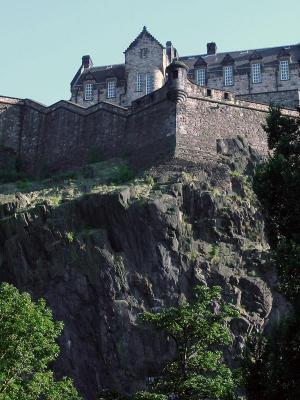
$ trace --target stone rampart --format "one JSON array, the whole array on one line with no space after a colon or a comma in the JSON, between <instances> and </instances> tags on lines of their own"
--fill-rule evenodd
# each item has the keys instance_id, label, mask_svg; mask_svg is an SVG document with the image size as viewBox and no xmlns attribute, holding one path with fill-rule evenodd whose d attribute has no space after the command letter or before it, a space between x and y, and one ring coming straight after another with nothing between
<instances>
[{"instance_id":1,"label":"stone rampart","mask_svg":"<svg viewBox=\"0 0 300 400\"><path fill-rule=\"evenodd\" d=\"M174 157L195 161L205 159L217 159L217 140L242 136L257 150L264 155L267 151L266 135L262 128L268 109L268 105L236 100L234 93L198 86L184 78L186 73L181 65L179 84L174 84L171 80L179 78L170 70L168 83L162 88L133 102L129 108L125 108L102 102L88 108L66 101L61 101L48 107L27 99L23 100L5 97L0 97L0 144L2 148L13 150L23 166L27 171L36 174L46 170L50 172L80 167L88 160L91 152L97 152L99 160L114 157L122 157L129 158L133 164L139 167L149 166L159 160ZM298 113L292 110L284 109L283 114L297 117ZM180 92L180 96L174 95L174 88Z\"/></svg>"},{"instance_id":2,"label":"stone rampart","mask_svg":"<svg viewBox=\"0 0 300 400\"><path fill-rule=\"evenodd\" d=\"M262 154L266 154L268 150L267 145L266 135L262 127L265 122L266 115L269 109L268 105L237 100L233 93L220 90L202 87L196 85L191 82L188 82L186 89L188 95L186 101L182 102L177 105L176 140L176 151L175 156L193 161L201 159L215 159L217 156L217 140L222 139L233 138L239 136L245 138L250 145ZM295 117L299 114L295 110L283 109L283 114Z\"/></svg>"}]
</instances>

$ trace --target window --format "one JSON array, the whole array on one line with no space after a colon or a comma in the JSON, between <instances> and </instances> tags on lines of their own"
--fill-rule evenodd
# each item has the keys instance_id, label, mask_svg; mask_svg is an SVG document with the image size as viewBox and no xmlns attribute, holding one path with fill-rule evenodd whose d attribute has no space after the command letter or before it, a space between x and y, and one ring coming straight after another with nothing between
<instances>
[{"instance_id":1,"label":"window","mask_svg":"<svg viewBox=\"0 0 300 400\"><path fill-rule=\"evenodd\" d=\"M288 60L281 60L280 63L280 79L283 80L289 80L289 64Z\"/></svg>"},{"instance_id":2,"label":"window","mask_svg":"<svg viewBox=\"0 0 300 400\"><path fill-rule=\"evenodd\" d=\"M91 83L87 83L85 86L84 97L85 100L92 100L93 98L93 85Z\"/></svg>"},{"instance_id":3,"label":"window","mask_svg":"<svg viewBox=\"0 0 300 400\"><path fill-rule=\"evenodd\" d=\"M233 66L231 65L229 66L225 66L224 69L224 84L225 86L229 86L233 85Z\"/></svg>"},{"instance_id":4,"label":"window","mask_svg":"<svg viewBox=\"0 0 300 400\"><path fill-rule=\"evenodd\" d=\"M136 90L137 92L141 92L142 90L142 75L141 73L137 73L136 80Z\"/></svg>"},{"instance_id":5,"label":"window","mask_svg":"<svg viewBox=\"0 0 300 400\"><path fill-rule=\"evenodd\" d=\"M107 82L107 98L115 98L116 96L116 84L115 80L111 80Z\"/></svg>"},{"instance_id":6,"label":"window","mask_svg":"<svg viewBox=\"0 0 300 400\"><path fill-rule=\"evenodd\" d=\"M146 94L148 94L152 92L153 90L153 82L152 75L149 73L147 73L146 76Z\"/></svg>"},{"instance_id":7,"label":"window","mask_svg":"<svg viewBox=\"0 0 300 400\"><path fill-rule=\"evenodd\" d=\"M148 53L148 49L146 48L141 48L140 51L140 57L143 58L147 58Z\"/></svg>"},{"instance_id":8,"label":"window","mask_svg":"<svg viewBox=\"0 0 300 400\"><path fill-rule=\"evenodd\" d=\"M210 97L212 96L212 90L211 89L207 89L206 95Z\"/></svg>"},{"instance_id":9,"label":"window","mask_svg":"<svg viewBox=\"0 0 300 400\"><path fill-rule=\"evenodd\" d=\"M200 68L202 69L197 69L196 72L196 80L197 84L201 86L205 86L206 82L206 72L205 68Z\"/></svg>"},{"instance_id":10,"label":"window","mask_svg":"<svg viewBox=\"0 0 300 400\"><path fill-rule=\"evenodd\" d=\"M252 83L260 83L262 81L261 72L261 64L259 63L255 63L251 65L252 73Z\"/></svg>"}]
</instances>

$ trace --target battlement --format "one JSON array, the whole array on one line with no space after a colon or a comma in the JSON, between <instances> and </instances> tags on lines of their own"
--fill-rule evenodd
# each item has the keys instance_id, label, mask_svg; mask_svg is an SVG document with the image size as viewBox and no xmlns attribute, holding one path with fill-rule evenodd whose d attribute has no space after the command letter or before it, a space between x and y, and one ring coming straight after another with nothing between
<instances>
[{"instance_id":1,"label":"battlement","mask_svg":"<svg viewBox=\"0 0 300 400\"><path fill-rule=\"evenodd\" d=\"M18 99L0 95L0 143L2 148L11 149L22 163L24 169L33 174L37 174L44 170L53 171L79 167L87 161L91 152L98 152L100 159L108 159L112 157L125 157L138 167L148 166L162 159L174 157L195 161L217 158L217 140L238 137L244 137L249 144L262 154L267 154L267 138L262 128L268 109L267 105L237 99L234 93L197 85L188 79L184 65L174 63L169 69L168 81L163 87L132 102L127 108L105 102L101 102L86 108L68 101L61 101L49 106L27 99ZM298 112L294 110L284 109L282 114L298 117Z\"/></svg>"}]
</instances>

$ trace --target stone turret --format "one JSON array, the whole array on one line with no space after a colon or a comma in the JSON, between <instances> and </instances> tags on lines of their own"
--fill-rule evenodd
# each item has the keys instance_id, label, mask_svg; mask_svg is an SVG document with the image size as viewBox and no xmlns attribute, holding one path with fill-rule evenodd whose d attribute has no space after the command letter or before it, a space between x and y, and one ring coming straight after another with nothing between
<instances>
[{"instance_id":1,"label":"stone turret","mask_svg":"<svg viewBox=\"0 0 300 400\"><path fill-rule=\"evenodd\" d=\"M167 83L168 87L168 98L175 103L179 103L184 101L187 97L186 89L187 81L187 74L188 68L182 61L175 60L165 69L168 75L168 79Z\"/></svg>"}]
</instances>

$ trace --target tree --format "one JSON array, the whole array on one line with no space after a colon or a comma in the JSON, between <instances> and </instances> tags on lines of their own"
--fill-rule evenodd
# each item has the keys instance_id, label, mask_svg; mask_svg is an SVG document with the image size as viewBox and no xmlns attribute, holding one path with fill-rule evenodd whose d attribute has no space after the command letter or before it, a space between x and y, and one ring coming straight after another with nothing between
<instances>
[{"instance_id":1,"label":"tree","mask_svg":"<svg viewBox=\"0 0 300 400\"><path fill-rule=\"evenodd\" d=\"M267 161L259 167L254 178L254 189L265 211L269 237L274 259L278 273L280 290L296 305L300 300L300 185L300 119L291 118L282 115L279 107L271 107L267 119L267 123L264 128L268 136L269 149L274 151Z\"/></svg>"},{"instance_id":2,"label":"tree","mask_svg":"<svg viewBox=\"0 0 300 400\"><path fill-rule=\"evenodd\" d=\"M252 336L248 344L244 362L246 367L245 378L247 393L250 400L291 400L300 399L300 371L299 367L300 363L300 318L296 315L291 315L283 320L273 328L267 338L262 335Z\"/></svg>"},{"instance_id":3,"label":"tree","mask_svg":"<svg viewBox=\"0 0 300 400\"><path fill-rule=\"evenodd\" d=\"M165 309L158 313L145 312L142 318L144 322L153 326L164 333L173 340L176 346L176 353L174 359L165 366L161 376L154 383L150 391L137 393L134 399L141 400L166 400L170 395L180 400L191 399L225 399L233 398L236 385L232 371L224 362L223 351L231 342L232 336L227 324L230 319L238 315L233 306L225 303L221 298L221 288L216 286L210 288L198 285L195 289L195 297L194 301L175 307Z\"/></svg>"},{"instance_id":4,"label":"tree","mask_svg":"<svg viewBox=\"0 0 300 400\"><path fill-rule=\"evenodd\" d=\"M13 286L3 282L0 287L0 400L79 400L80 398L70 379L65 378L60 381L56 381L52 372L46 366L57 357L59 352L59 347L55 341L63 329L63 323L53 321L52 312L46 305L45 301L41 299L36 302L33 301L28 293L21 293Z\"/></svg>"},{"instance_id":5,"label":"tree","mask_svg":"<svg viewBox=\"0 0 300 400\"><path fill-rule=\"evenodd\" d=\"M254 189L265 210L266 219L273 259L277 270L280 291L294 304L294 311L275 326L272 327L267 337L260 336L252 337L247 347L245 362L245 373L247 392L252 400L292 400L300 398L300 374L299 370L300 360L300 200L300 119L283 116L279 107L271 107L264 128L268 136L269 147L272 152L267 161L258 168L254 180Z\"/></svg>"}]
</instances>

